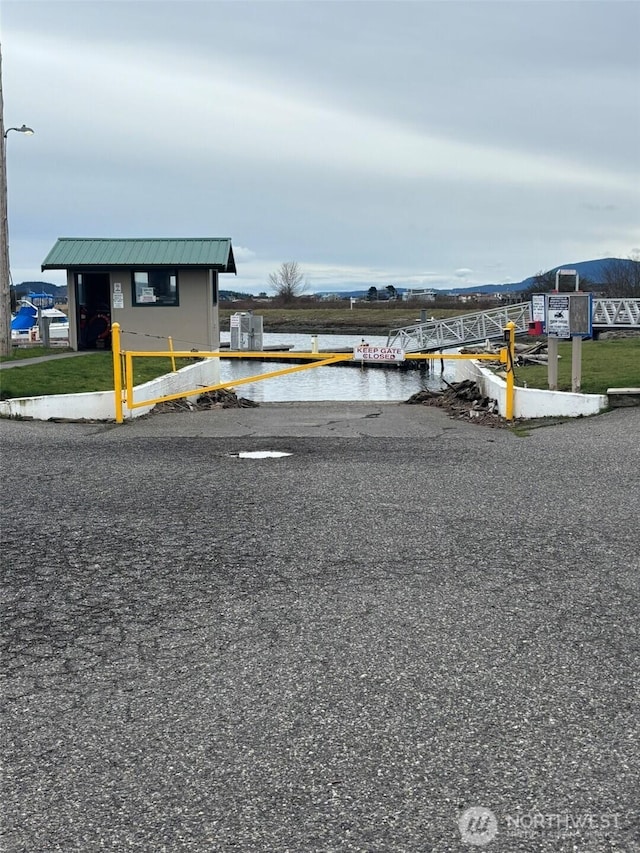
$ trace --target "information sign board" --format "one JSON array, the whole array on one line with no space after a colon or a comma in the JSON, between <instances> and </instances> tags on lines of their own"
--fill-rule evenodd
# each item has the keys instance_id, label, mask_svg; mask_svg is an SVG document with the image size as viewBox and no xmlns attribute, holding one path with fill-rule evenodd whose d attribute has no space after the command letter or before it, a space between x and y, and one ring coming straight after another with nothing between
<instances>
[{"instance_id":1,"label":"information sign board","mask_svg":"<svg viewBox=\"0 0 640 853\"><path fill-rule=\"evenodd\" d=\"M531 296L532 308L532 316L531 318L533 322L541 322L544 324L546 319L545 312L545 296L542 292L541 294L534 294Z\"/></svg>"},{"instance_id":2,"label":"information sign board","mask_svg":"<svg viewBox=\"0 0 640 853\"><path fill-rule=\"evenodd\" d=\"M555 294L546 296L546 331L549 336L561 338L570 338L571 334L569 317L570 315L570 298L568 294Z\"/></svg>"}]
</instances>

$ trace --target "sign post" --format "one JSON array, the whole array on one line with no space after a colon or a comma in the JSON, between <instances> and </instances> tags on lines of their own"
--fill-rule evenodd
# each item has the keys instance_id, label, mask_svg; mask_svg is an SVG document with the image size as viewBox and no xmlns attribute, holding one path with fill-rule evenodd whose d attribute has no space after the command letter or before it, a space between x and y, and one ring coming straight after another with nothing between
<instances>
[{"instance_id":1,"label":"sign post","mask_svg":"<svg viewBox=\"0 0 640 853\"><path fill-rule=\"evenodd\" d=\"M582 338L592 336L592 294L579 292L561 293L556 290L545 296L546 327L548 338L548 389L558 390L558 339L572 339L572 372L571 387L573 392L579 392L581 385L581 370ZM558 271L556 278L558 284L560 273L575 275L576 288L578 283L578 273L570 270Z\"/></svg>"},{"instance_id":2,"label":"sign post","mask_svg":"<svg viewBox=\"0 0 640 853\"><path fill-rule=\"evenodd\" d=\"M558 344L558 338L556 337L549 336L547 349L548 353L548 390L554 391L558 390L558 361L559 357Z\"/></svg>"},{"instance_id":3,"label":"sign post","mask_svg":"<svg viewBox=\"0 0 640 853\"><path fill-rule=\"evenodd\" d=\"M572 336L572 392L576 393L580 392L581 384L582 339L582 338L579 334Z\"/></svg>"},{"instance_id":4,"label":"sign post","mask_svg":"<svg viewBox=\"0 0 640 853\"><path fill-rule=\"evenodd\" d=\"M558 342L560 338L570 338L569 315L569 295L555 293L546 295L546 304L545 308L546 318L546 329L548 337L548 389L554 391L558 390Z\"/></svg>"}]
</instances>

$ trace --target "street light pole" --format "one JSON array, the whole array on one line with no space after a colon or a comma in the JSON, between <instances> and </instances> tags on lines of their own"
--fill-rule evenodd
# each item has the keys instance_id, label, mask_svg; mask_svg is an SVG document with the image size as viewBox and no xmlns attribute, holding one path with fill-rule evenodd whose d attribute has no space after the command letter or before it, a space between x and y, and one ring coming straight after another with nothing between
<instances>
[{"instance_id":1,"label":"street light pole","mask_svg":"<svg viewBox=\"0 0 640 853\"><path fill-rule=\"evenodd\" d=\"M34 131L25 125L4 129L2 84L1 67L1 53L0 56L0 356L11 356L11 313L10 280L9 245L7 199L6 141L9 131L14 131L28 135L32 135Z\"/></svg>"},{"instance_id":2,"label":"street light pole","mask_svg":"<svg viewBox=\"0 0 640 853\"><path fill-rule=\"evenodd\" d=\"M8 237L7 198L6 153L6 138L4 130L2 86L1 73L1 55L0 58L0 195L0 356L9 356L11 352L11 310L9 272Z\"/></svg>"}]
</instances>

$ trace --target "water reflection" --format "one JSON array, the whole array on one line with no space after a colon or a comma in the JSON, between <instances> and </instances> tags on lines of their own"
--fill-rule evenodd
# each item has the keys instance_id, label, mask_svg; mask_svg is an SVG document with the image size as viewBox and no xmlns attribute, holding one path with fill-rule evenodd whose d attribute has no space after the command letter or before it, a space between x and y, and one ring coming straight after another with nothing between
<instances>
[{"instance_id":1,"label":"water reflection","mask_svg":"<svg viewBox=\"0 0 640 853\"><path fill-rule=\"evenodd\" d=\"M436 362L436 375L419 370L401 370L397 367L357 366L335 366L306 370L290 375L238 386L238 394L258 402L313 401L400 401L425 388L438 389L443 387L440 371L440 363ZM221 381L230 381L280 369L287 364L271 362L243 361L232 359L221 361ZM297 351L311 351L311 335L285 334L264 334L264 346L291 344ZM362 341L362 335L318 335L318 349L330 351L334 348L352 347ZM366 336L366 342L372 345L382 345L386 343L386 336ZM445 362L444 378L449 382L453 381L453 362ZM222 333L222 341L228 341L229 335Z\"/></svg>"}]
</instances>

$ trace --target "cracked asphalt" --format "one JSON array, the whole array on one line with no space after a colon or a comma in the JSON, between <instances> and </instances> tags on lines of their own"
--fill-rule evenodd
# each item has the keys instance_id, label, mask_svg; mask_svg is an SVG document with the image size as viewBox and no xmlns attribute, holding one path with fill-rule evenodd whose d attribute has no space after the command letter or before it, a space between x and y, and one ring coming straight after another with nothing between
<instances>
[{"instance_id":1,"label":"cracked asphalt","mask_svg":"<svg viewBox=\"0 0 640 853\"><path fill-rule=\"evenodd\" d=\"M599 853L640 851L638 808L638 645L640 409L627 409L517 435L451 420L431 407L361 404L275 404L248 409L152 416L124 426L2 421L3 709L2 851L38 853L81 851L242 851L246 853L446 853L466 850ZM461 814L473 806L491 810L498 833L489 838L483 823L457 825ZM237 451L268 449L292 453L279 459L238 459Z\"/></svg>"}]
</instances>

